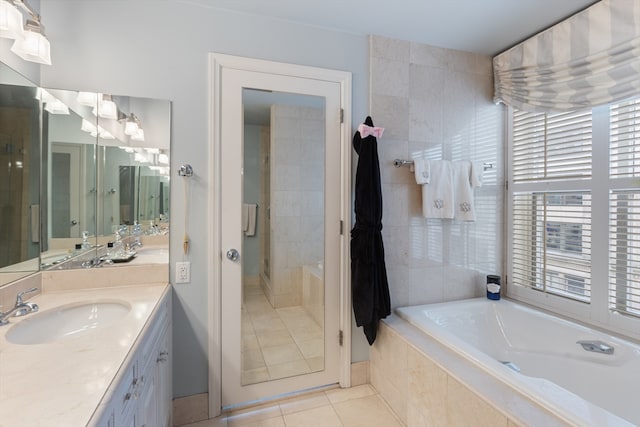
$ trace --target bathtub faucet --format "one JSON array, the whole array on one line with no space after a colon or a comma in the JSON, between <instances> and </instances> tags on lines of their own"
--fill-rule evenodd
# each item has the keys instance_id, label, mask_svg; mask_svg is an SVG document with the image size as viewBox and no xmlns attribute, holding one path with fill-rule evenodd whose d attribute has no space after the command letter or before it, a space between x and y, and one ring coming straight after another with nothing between
<instances>
[{"instance_id":1,"label":"bathtub faucet","mask_svg":"<svg viewBox=\"0 0 640 427\"><path fill-rule=\"evenodd\" d=\"M604 342L597 340L582 340L577 342L577 344L580 344L584 350L592 352L607 354L614 354L614 347Z\"/></svg>"}]
</instances>

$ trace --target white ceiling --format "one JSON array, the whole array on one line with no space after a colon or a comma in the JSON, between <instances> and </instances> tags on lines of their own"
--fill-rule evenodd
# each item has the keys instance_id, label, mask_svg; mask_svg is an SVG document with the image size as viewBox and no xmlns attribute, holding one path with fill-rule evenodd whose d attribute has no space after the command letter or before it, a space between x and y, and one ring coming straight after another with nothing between
<instances>
[{"instance_id":1,"label":"white ceiling","mask_svg":"<svg viewBox=\"0 0 640 427\"><path fill-rule=\"evenodd\" d=\"M270 17L359 34L373 34L446 48L493 55L499 53L546 28L597 2L592 0L379 0L181 0L189 3Z\"/></svg>"}]
</instances>

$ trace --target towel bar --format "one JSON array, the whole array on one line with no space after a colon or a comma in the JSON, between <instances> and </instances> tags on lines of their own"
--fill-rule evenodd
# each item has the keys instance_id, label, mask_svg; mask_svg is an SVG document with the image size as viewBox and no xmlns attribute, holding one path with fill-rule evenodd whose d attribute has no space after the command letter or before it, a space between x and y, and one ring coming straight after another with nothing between
<instances>
[{"instance_id":1,"label":"towel bar","mask_svg":"<svg viewBox=\"0 0 640 427\"><path fill-rule=\"evenodd\" d=\"M410 167L414 164L414 160L410 160L394 159L393 164L396 168L403 167ZM488 170L493 168L495 164L491 163L485 163L487 162L483 163L484 169L484 170Z\"/></svg>"}]
</instances>

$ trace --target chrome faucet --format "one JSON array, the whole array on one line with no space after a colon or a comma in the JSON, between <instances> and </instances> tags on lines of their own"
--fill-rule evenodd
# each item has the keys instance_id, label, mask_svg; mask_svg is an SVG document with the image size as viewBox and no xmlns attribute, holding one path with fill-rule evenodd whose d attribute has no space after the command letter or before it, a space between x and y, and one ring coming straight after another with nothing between
<instances>
[{"instance_id":1,"label":"chrome faucet","mask_svg":"<svg viewBox=\"0 0 640 427\"><path fill-rule=\"evenodd\" d=\"M102 257L96 257L82 262L81 267L84 268L91 268L100 267L106 264L108 265L113 264L113 261L105 256L100 256Z\"/></svg>"},{"instance_id":2,"label":"chrome faucet","mask_svg":"<svg viewBox=\"0 0 640 427\"><path fill-rule=\"evenodd\" d=\"M26 294L32 293L38 290L36 287L17 293L16 300L14 307L6 312L0 312L0 326L8 324L9 322L8 318L12 316L17 317L23 316L33 312L37 312L39 308L37 304L31 302L27 302L23 301L23 296Z\"/></svg>"},{"instance_id":3,"label":"chrome faucet","mask_svg":"<svg viewBox=\"0 0 640 427\"><path fill-rule=\"evenodd\" d=\"M605 354L609 354L609 355L614 353L614 347L602 341L596 340L582 340L577 342L577 344L580 344L585 351L600 353Z\"/></svg>"},{"instance_id":4,"label":"chrome faucet","mask_svg":"<svg viewBox=\"0 0 640 427\"><path fill-rule=\"evenodd\" d=\"M132 233L134 237L134 241L128 245L131 251L132 250L136 247L142 247L143 245L141 241L142 229L142 227L136 220L132 228Z\"/></svg>"}]
</instances>

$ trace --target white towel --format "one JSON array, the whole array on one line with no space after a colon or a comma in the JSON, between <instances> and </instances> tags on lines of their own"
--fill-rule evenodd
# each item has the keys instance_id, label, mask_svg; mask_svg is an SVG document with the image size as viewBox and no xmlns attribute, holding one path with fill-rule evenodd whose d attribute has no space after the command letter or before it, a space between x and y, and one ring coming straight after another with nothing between
<instances>
[{"instance_id":1,"label":"white towel","mask_svg":"<svg viewBox=\"0 0 640 427\"><path fill-rule=\"evenodd\" d=\"M422 185L422 194L423 216L429 218L450 219L454 218L454 186L452 170L450 161L442 160L428 161L429 175L429 182Z\"/></svg>"},{"instance_id":2,"label":"white towel","mask_svg":"<svg viewBox=\"0 0 640 427\"><path fill-rule=\"evenodd\" d=\"M471 182L471 186L474 188L482 186L483 180L484 166L484 162L471 161L471 177L470 175Z\"/></svg>"},{"instance_id":3,"label":"white towel","mask_svg":"<svg viewBox=\"0 0 640 427\"><path fill-rule=\"evenodd\" d=\"M430 182L430 161L426 159L413 159L414 172L416 181L416 183L420 185L427 184Z\"/></svg>"},{"instance_id":4,"label":"white towel","mask_svg":"<svg viewBox=\"0 0 640 427\"><path fill-rule=\"evenodd\" d=\"M242 215L242 225L243 231L246 236L254 236L256 229L257 204L243 204Z\"/></svg>"},{"instance_id":5,"label":"white towel","mask_svg":"<svg viewBox=\"0 0 640 427\"><path fill-rule=\"evenodd\" d=\"M459 161L457 162L452 162L453 178L454 182L455 214L455 219L463 221L475 221L476 217L475 213L474 194L473 188L481 186L482 182L483 164L481 163L466 161Z\"/></svg>"}]
</instances>

